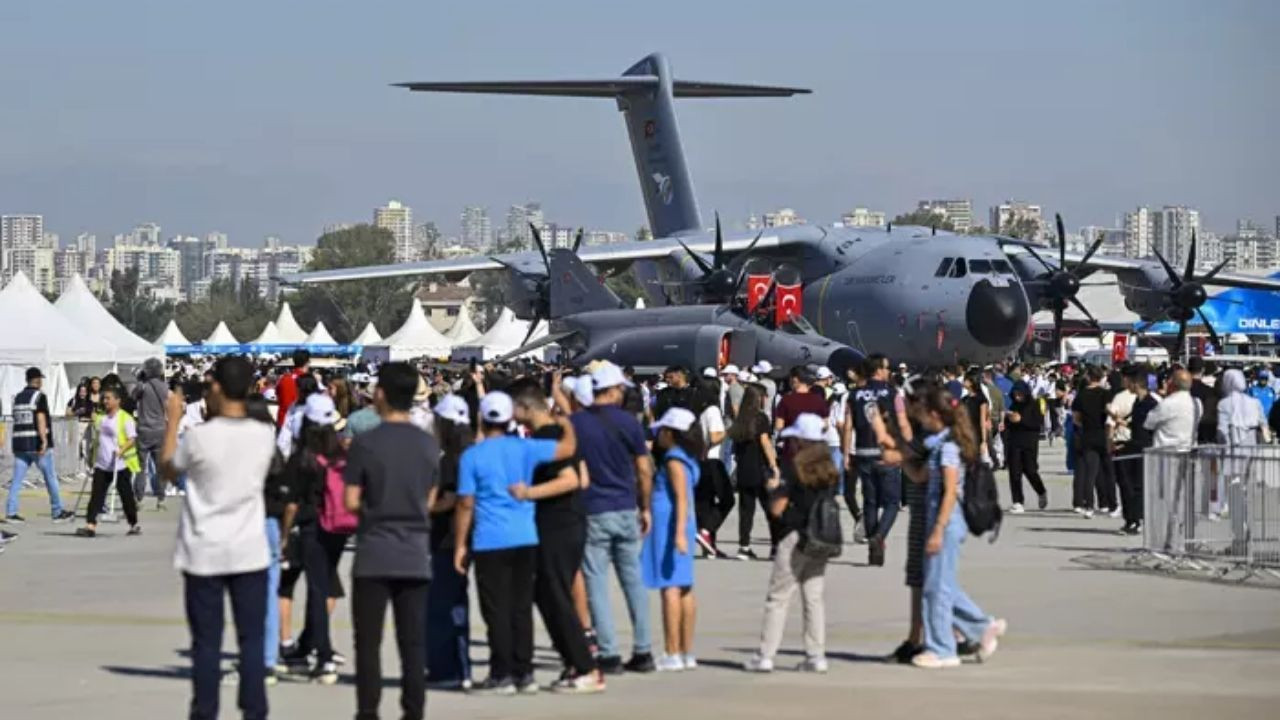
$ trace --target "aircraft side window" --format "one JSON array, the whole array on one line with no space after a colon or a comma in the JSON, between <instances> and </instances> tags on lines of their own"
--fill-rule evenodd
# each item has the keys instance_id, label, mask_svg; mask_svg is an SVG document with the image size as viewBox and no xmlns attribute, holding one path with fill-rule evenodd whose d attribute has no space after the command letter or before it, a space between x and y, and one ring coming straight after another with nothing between
<instances>
[{"instance_id":1,"label":"aircraft side window","mask_svg":"<svg viewBox=\"0 0 1280 720\"><path fill-rule=\"evenodd\" d=\"M1001 274L1014 274L1011 265L1005 260L993 260L992 264L996 271Z\"/></svg>"},{"instance_id":2,"label":"aircraft side window","mask_svg":"<svg viewBox=\"0 0 1280 720\"><path fill-rule=\"evenodd\" d=\"M954 259L952 258L944 258L941 262L935 273L935 277L947 277Z\"/></svg>"},{"instance_id":3,"label":"aircraft side window","mask_svg":"<svg viewBox=\"0 0 1280 720\"><path fill-rule=\"evenodd\" d=\"M960 278L965 277L967 273L966 260L963 258L956 258L954 266L952 268L949 276L953 278Z\"/></svg>"},{"instance_id":4,"label":"aircraft side window","mask_svg":"<svg viewBox=\"0 0 1280 720\"><path fill-rule=\"evenodd\" d=\"M975 274L989 274L992 270L992 263L987 260L975 260L969 260L969 271Z\"/></svg>"}]
</instances>

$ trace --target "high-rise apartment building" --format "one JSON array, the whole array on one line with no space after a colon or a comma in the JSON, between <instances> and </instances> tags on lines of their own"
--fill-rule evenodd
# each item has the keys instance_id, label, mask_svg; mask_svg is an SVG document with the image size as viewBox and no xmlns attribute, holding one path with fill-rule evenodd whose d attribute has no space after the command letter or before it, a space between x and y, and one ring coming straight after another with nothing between
<instances>
[{"instance_id":1,"label":"high-rise apartment building","mask_svg":"<svg viewBox=\"0 0 1280 720\"><path fill-rule=\"evenodd\" d=\"M152 222L141 224L135 227L131 234L131 245L150 247L161 247L161 227L157 224Z\"/></svg>"},{"instance_id":2,"label":"high-rise apartment building","mask_svg":"<svg viewBox=\"0 0 1280 720\"><path fill-rule=\"evenodd\" d=\"M1184 266L1190 246L1191 238L1199 231L1200 220L1198 211L1184 206L1165 206L1160 210L1151 212L1151 239L1153 248L1170 263L1178 267Z\"/></svg>"},{"instance_id":3,"label":"high-rise apartment building","mask_svg":"<svg viewBox=\"0 0 1280 720\"><path fill-rule=\"evenodd\" d=\"M80 252L87 253L91 256L96 254L97 246L97 240L96 235L88 233L82 233L77 235L75 249Z\"/></svg>"},{"instance_id":4,"label":"high-rise apartment building","mask_svg":"<svg viewBox=\"0 0 1280 720\"><path fill-rule=\"evenodd\" d=\"M0 274L6 284L12 276L12 252L18 247L37 247L44 237L43 215L2 215L0 219Z\"/></svg>"},{"instance_id":5,"label":"high-rise apartment building","mask_svg":"<svg viewBox=\"0 0 1280 720\"><path fill-rule=\"evenodd\" d=\"M967 233L973 228L973 213L971 200L965 199L938 199L918 201L917 210L938 214L950 223L957 233Z\"/></svg>"},{"instance_id":6,"label":"high-rise apartment building","mask_svg":"<svg viewBox=\"0 0 1280 720\"><path fill-rule=\"evenodd\" d=\"M841 223L847 227L877 227L884 226L886 221L886 216L884 212L871 210L861 207L856 207L852 210L841 215Z\"/></svg>"},{"instance_id":7,"label":"high-rise apartment building","mask_svg":"<svg viewBox=\"0 0 1280 720\"><path fill-rule=\"evenodd\" d=\"M991 207L989 213L989 228L992 233L1003 234L1010 234L1021 230L1023 235L1030 235L1027 239L1040 239L1043 222L1042 210L1040 206L1019 201L1010 200L995 206ZM1034 232L1026 231L1029 226L1034 226Z\"/></svg>"},{"instance_id":8,"label":"high-rise apartment building","mask_svg":"<svg viewBox=\"0 0 1280 720\"><path fill-rule=\"evenodd\" d=\"M540 203L534 202L528 202L522 205L514 205L509 208L506 218L506 238L508 242L517 242L524 247L532 247L532 234L529 226L538 227L540 231L545 222L544 214Z\"/></svg>"},{"instance_id":9,"label":"high-rise apartment building","mask_svg":"<svg viewBox=\"0 0 1280 720\"><path fill-rule=\"evenodd\" d=\"M1125 213L1124 220L1125 242L1125 256L1132 258L1143 258L1152 256L1152 211L1148 208L1140 206L1133 211Z\"/></svg>"},{"instance_id":10,"label":"high-rise apartment building","mask_svg":"<svg viewBox=\"0 0 1280 720\"><path fill-rule=\"evenodd\" d=\"M794 210L790 208L782 208L772 212L765 213L763 217L763 227L768 228L797 224L801 224L805 221L798 216Z\"/></svg>"},{"instance_id":11,"label":"high-rise apartment building","mask_svg":"<svg viewBox=\"0 0 1280 720\"><path fill-rule=\"evenodd\" d=\"M396 200L390 200L387 205L374 209L374 226L390 231L394 238L395 262L411 262L417 260L413 240L412 209Z\"/></svg>"},{"instance_id":12,"label":"high-rise apartment building","mask_svg":"<svg viewBox=\"0 0 1280 720\"><path fill-rule=\"evenodd\" d=\"M475 249L488 249L492 244L492 230L487 209L479 206L466 206L461 213L461 243L465 246Z\"/></svg>"}]
</instances>

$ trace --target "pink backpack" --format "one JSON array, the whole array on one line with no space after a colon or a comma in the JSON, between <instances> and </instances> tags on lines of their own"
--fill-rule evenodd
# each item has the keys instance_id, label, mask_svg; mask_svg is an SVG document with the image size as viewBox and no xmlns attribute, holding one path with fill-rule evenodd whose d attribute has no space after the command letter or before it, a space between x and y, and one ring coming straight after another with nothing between
<instances>
[{"instance_id":1,"label":"pink backpack","mask_svg":"<svg viewBox=\"0 0 1280 720\"><path fill-rule=\"evenodd\" d=\"M329 460L323 456L317 456L316 461L325 472L325 482L322 502L319 514L319 525L325 531L332 534L350 534L356 532L358 525L358 516L345 508L345 485L344 481L345 459L339 459L331 465Z\"/></svg>"}]
</instances>

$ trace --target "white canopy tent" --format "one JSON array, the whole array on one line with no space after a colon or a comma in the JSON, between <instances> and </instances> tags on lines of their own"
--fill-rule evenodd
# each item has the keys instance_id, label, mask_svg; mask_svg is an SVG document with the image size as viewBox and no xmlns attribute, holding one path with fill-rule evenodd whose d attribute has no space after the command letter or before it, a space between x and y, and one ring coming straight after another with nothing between
<instances>
[{"instance_id":1,"label":"white canopy tent","mask_svg":"<svg viewBox=\"0 0 1280 720\"><path fill-rule=\"evenodd\" d=\"M11 397L25 386L25 371L27 367L40 367L46 376L45 390L55 411L61 410L70 398L69 377L110 372L116 365L117 347L70 321L40 294L22 272L18 272L0 294L0 325L5 329L0 335L0 395L7 411Z\"/></svg>"},{"instance_id":2,"label":"white canopy tent","mask_svg":"<svg viewBox=\"0 0 1280 720\"><path fill-rule=\"evenodd\" d=\"M471 318L467 303L463 303L460 308L459 313L454 323L443 335L455 344L470 343L482 335L475 326Z\"/></svg>"},{"instance_id":3,"label":"white canopy tent","mask_svg":"<svg viewBox=\"0 0 1280 720\"><path fill-rule=\"evenodd\" d=\"M360 345L365 346L379 344L383 339L372 322L371 320L352 343L354 345Z\"/></svg>"},{"instance_id":4,"label":"white canopy tent","mask_svg":"<svg viewBox=\"0 0 1280 720\"><path fill-rule=\"evenodd\" d=\"M307 339L307 334L295 320L288 302L284 302L275 323L280 337L279 343L296 344L302 343Z\"/></svg>"},{"instance_id":5,"label":"white canopy tent","mask_svg":"<svg viewBox=\"0 0 1280 720\"><path fill-rule=\"evenodd\" d=\"M273 345L282 343L279 330L274 321L268 321L267 325L256 339L252 341L252 344L265 345Z\"/></svg>"},{"instance_id":6,"label":"white canopy tent","mask_svg":"<svg viewBox=\"0 0 1280 720\"><path fill-rule=\"evenodd\" d=\"M150 357L163 357L164 351L135 334L122 324L105 308L77 273L54 305L63 316L84 331L113 345L116 349L114 360L118 363L139 365Z\"/></svg>"},{"instance_id":7,"label":"white canopy tent","mask_svg":"<svg viewBox=\"0 0 1280 720\"><path fill-rule=\"evenodd\" d=\"M363 355L373 360L384 361L405 360L420 357L448 357L452 345L451 341L434 328L427 319L420 302L415 299L409 315L402 327L390 336L379 342L365 347Z\"/></svg>"},{"instance_id":8,"label":"white canopy tent","mask_svg":"<svg viewBox=\"0 0 1280 720\"><path fill-rule=\"evenodd\" d=\"M488 360L505 355L521 347L529 331L530 323L516 318L511 310L504 308L495 324L478 338L470 342L457 345L452 352L452 359L456 361ZM546 323L540 323L537 329L527 341L531 342L546 335L548 331ZM545 356L541 348L522 356L541 359Z\"/></svg>"},{"instance_id":9,"label":"white canopy tent","mask_svg":"<svg viewBox=\"0 0 1280 720\"><path fill-rule=\"evenodd\" d=\"M190 345L189 340L182 334L175 321L171 319L160 336L156 339L155 344L159 346L180 345Z\"/></svg>"},{"instance_id":10,"label":"white canopy tent","mask_svg":"<svg viewBox=\"0 0 1280 720\"><path fill-rule=\"evenodd\" d=\"M232 334L224 321L220 321L209 337L205 339L203 344L208 345L240 345L239 341Z\"/></svg>"},{"instance_id":11,"label":"white canopy tent","mask_svg":"<svg viewBox=\"0 0 1280 720\"><path fill-rule=\"evenodd\" d=\"M336 341L331 335L322 321L319 321L315 327L305 340L303 344L312 345L338 345Z\"/></svg>"}]
</instances>

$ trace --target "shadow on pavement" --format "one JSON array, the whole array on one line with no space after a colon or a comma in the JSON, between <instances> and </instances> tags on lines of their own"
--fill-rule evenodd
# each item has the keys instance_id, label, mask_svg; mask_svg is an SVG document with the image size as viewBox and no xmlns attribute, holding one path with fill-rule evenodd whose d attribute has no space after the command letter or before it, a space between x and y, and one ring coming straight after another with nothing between
<instances>
[{"instance_id":1,"label":"shadow on pavement","mask_svg":"<svg viewBox=\"0 0 1280 720\"><path fill-rule=\"evenodd\" d=\"M145 668L107 665L100 668L109 673L131 677L157 678L188 681L191 676L189 667L171 666L156 668Z\"/></svg>"}]
</instances>

